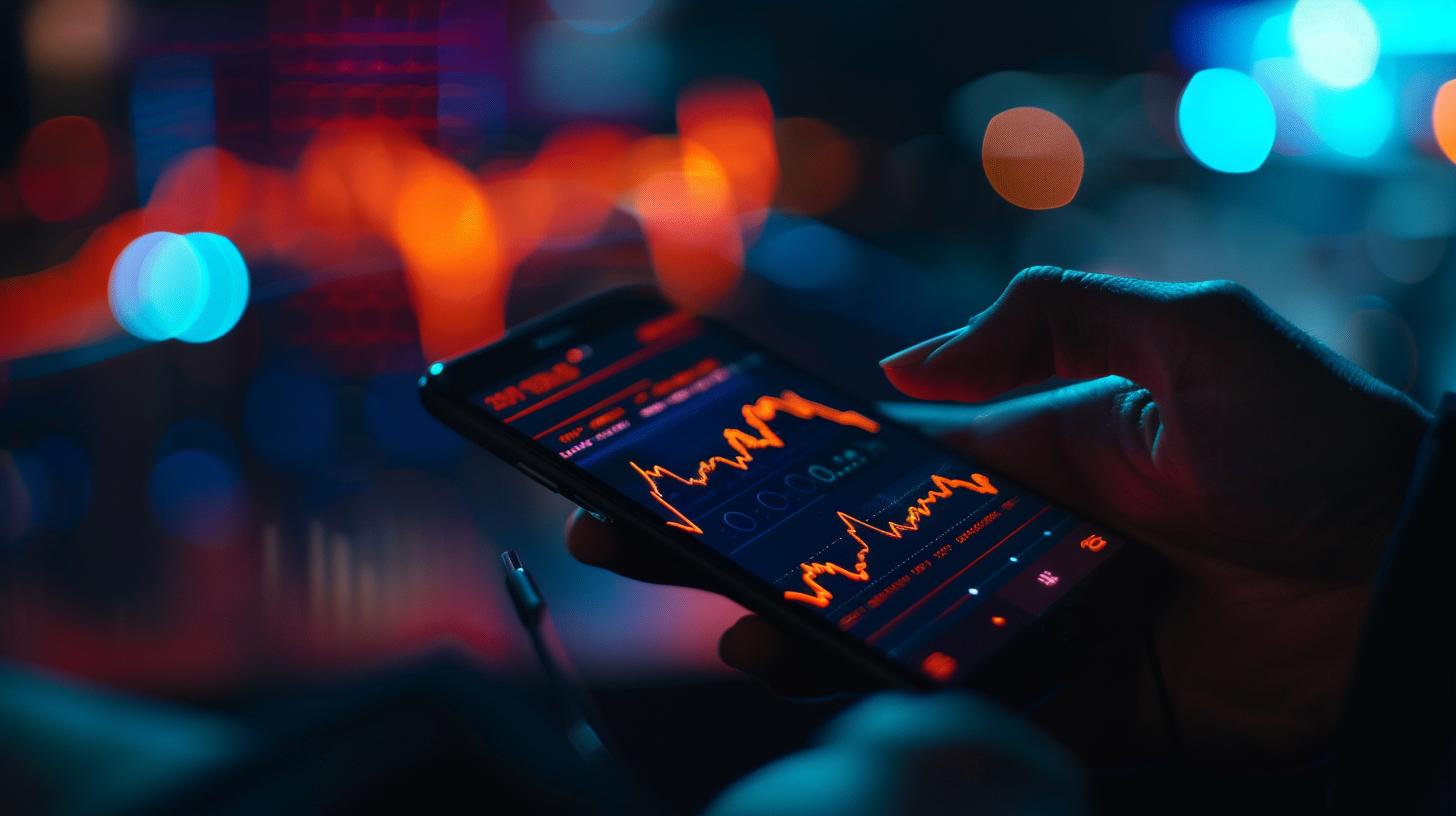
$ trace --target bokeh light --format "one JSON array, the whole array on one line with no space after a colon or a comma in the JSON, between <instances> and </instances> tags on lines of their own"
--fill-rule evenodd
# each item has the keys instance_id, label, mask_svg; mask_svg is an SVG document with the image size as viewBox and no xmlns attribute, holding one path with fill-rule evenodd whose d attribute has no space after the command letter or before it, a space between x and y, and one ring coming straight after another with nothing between
<instances>
[{"instance_id":1,"label":"bokeh light","mask_svg":"<svg viewBox=\"0 0 1456 816\"><path fill-rule=\"evenodd\" d=\"M235 229L244 213L250 209L252 186L248 167L231 152L210 146L190 150L170 163L159 175L147 203L147 216L154 228L181 232L197 230L229 232Z\"/></svg>"},{"instance_id":2,"label":"bokeh light","mask_svg":"<svg viewBox=\"0 0 1456 816\"><path fill-rule=\"evenodd\" d=\"M1370 202L1364 231L1365 245L1372 262L1387 277L1403 284L1414 284L1426 279L1436 271L1448 250L1449 236L1456 231L1456 180L1448 180L1436 174L1421 173L1383 183L1374 193Z\"/></svg>"},{"instance_id":3,"label":"bokeh light","mask_svg":"<svg viewBox=\"0 0 1456 816\"><path fill-rule=\"evenodd\" d=\"M1450 162L1456 163L1456 78L1443 83L1438 90L1432 108L1432 127L1437 144L1442 152Z\"/></svg>"},{"instance_id":4,"label":"bokeh light","mask_svg":"<svg viewBox=\"0 0 1456 816\"><path fill-rule=\"evenodd\" d=\"M131 114L138 192L145 198L149 197L157 180L170 165L193 149L209 147L216 139L216 104L212 62L204 57L190 53L153 57L137 68L131 82ZM173 225L181 230L190 227Z\"/></svg>"},{"instance_id":5,"label":"bokeh light","mask_svg":"<svg viewBox=\"0 0 1456 816\"><path fill-rule=\"evenodd\" d=\"M175 337L192 326L201 315L210 296L210 277L202 259L189 242L180 236L172 236L159 241L142 262L137 284L141 305L141 319L151 327L152 331L164 337Z\"/></svg>"},{"instance_id":6,"label":"bokeh light","mask_svg":"<svg viewBox=\"0 0 1456 816\"><path fill-rule=\"evenodd\" d=\"M589 34L606 34L618 31L637 21L652 5L653 0L550 0L550 6L557 16L572 27Z\"/></svg>"},{"instance_id":7,"label":"bokeh light","mask_svg":"<svg viewBox=\"0 0 1456 816\"><path fill-rule=\"evenodd\" d=\"M475 178L451 161L434 158L420 161L401 188L393 214L393 238L406 267L421 328L421 340L428 358L448 357L498 338L505 330L505 289L508 282L491 208Z\"/></svg>"},{"instance_id":8,"label":"bokeh light","mask_svg":"<svg viewBox=\"0 0 1456 816\"><path fill-rule=\"evenodd\" d=\"M1386 143L1395 119L1394 102L1388 90L1379 81L1371 81L1346 90L1321 89L1314 98L1314 130L1324 144L1337 153L1356 158L1365 158L1373 155Z\"/></svg>"},{"instance_id":9,"label":"bokeh light","mask_svg":"<svg viewBox=\"0 0 1456 816\"><path fill-rule=\"evenodd\" d=\"M1300 65L1312 78L1329 87L1345 89L1356 87L1372 77L1379 55L1379 34L1369 12L1358 0L1298 0L1289 18L1289 34L1295 55Z\"/></svg>"},{"instance_id":10,"label":"bokeh light","mask_svg":"<svg viewBox=\"0 0 1456 816\"><path fill-rule=\"evenodd\" d=\"M135 239L120 252L112 268L107 294L113 316L126 331L143 340L181 339L190 342L208 342L226 334L237 322L246 307L250 287L246 266L237 248L225 237L209 233L193 233L183 236L168 232L150 232Z\"/></svg>"},{"instance_id":11,"label":"bokeh light","mask_svg":"<svg viewBox=\"0 0 1456 816\"><path fill-rule=\"evenodd\" d=\"M845 201L855 188L859 179L859 154L853 143L832 125L817 119L801 117L781 119L774 128L780 164L780 179L775 204L780 210L806 215L822 215L833 210Z\"/></svg>"},{"instance_id":12,"label":"bokeh light","mask_svg":"<svg viewBox=\"0 0 1456 816\"><path fill-rule=\"evenodd\" d=\"M0 508L17 517L0 523L0 537L11 540L69 533L77 527L90 510L92 491L92 471L90 459L82 449L68 438L52 436L0 457Z\"/></svg>"},{"instance_id":13,"label":"bokeh light","mask_svg":"<svg viewBox=\"0 0 1456 816\"><path fill-rule=\"evenodd\" d=\"M1321 140L1314 128L1315 102L1321 87L1311 81L1291 56L1279 56L1260 59L1253 65L1252 76L1266 92L1275 111L1276 127L1276 139L1273 150L1283 155L1301 156L1315 154L1321 150Z\"/></svg>"},{"instance_id":14,"label":"bokeh light","mask_svg":"<svg viewBox=\"0 0 1456 816\"><path fill-rule=\"evenodd\" d=\"M1213 170L1229 173L1245 173L1258 169L1267 158L1274 143L1276 127L1273 105L1263 89L1248 75L1231 69L1215 68L1198 72L1191 78L1180 99L1178 107L1179 132L1188 151L1196 159Z\"/></svg>"},{"instance_id":15,"label":"bokeh light","mask_svg":"<svg viewBox=\"0 0 1456 816\"><path fill-rule=\"evenodd\" d=\"M1084 156L1080 141L1070 126L1058 116L1044 109L1032 107L1018 107L998 113L987 125L982 143L982 162L987 179L998 194L1013 205L1031 210L1053 209L1071 202L1080 187L1084 169Z\"/></svg>"},{"instance_id":16,"label":"bokeh light","mask_svg":"<svg viewBox=\"0 0 1456 816\"><path fill-rule=\"evenodd\" d=\"M229 464L212 452L199 449L185 449L163 456L152 469L148 482L148 491L152 509L163 528L173 535L190 543L202 545L222 544L240 531L245 521L246 503L241 491L237 474Z\"/></svg>"},{"instance_id":17,"label":"bokeh light","mask_svg":"<svg viewBox=\"0 0 1456 816\"><path fill-rule=\"evenodd\" d=\"M465 449L464 439L430 416L421 404L413 374L382 374L371 379L364 392L364 415L369 433L383 451L393 460L423 465L443 465L457 458Z\"/></svg>"},{"instance_id":18,"label":"bokeh light","mask_svg":"<svg viewBox=\"0 0 1456 816\"><path fill-rule=\"evenodd\" d=\"M562 114L580 115L635 114L661 109L670 98L667 78L671 76L671 53L663 42L638 30L617 31L609 37L588 33L566 22L548 22L538 26L525 43L525 88L527 97L536 108Z\"/></svg>"},{"instance_id":19,"label":"bokeh light","mask_svg":"<svg viewBox=\"0 0 1456 816\"><path fill-rule=\"evenodd\" d=\"M249 388L244 407L244 427L255 451L268 461L287 466L301 466L316 462L334 444L336 407L332 388L318 376L296 367L275 367L259 375Z\"/></svg>"},{"instance_id":20,"label":"bokeh light","mask_svg":"<svg viewBox=\"0 0 1456 816\"><path fill-rule=\"evenodd\" d=\"M106 138L100 127L93 120L80 116L61 116L44 121L31 131L20 151L16 173L21 201L32 214L43 221L64 221L89 212L98 204L109 182L110 163Z\"/></svg>"},{"instance_id":21,"label":"bokeh light","mask_svg":"<svg viewBox=\"0 0 1456 816\"><path fill-rule=\"evenodd\" d=\"M682 139L706 150L722 173L739 215L748 215L753 223L761 223L765 211L773 200L779 179L779 164L774 128L774 112L766 92L756 84L742 81L713 83L688 89L680 97L677 109L677 121ZM684 162L691 162L695 154L694 148L684 148ZM693 177L702 177L696 170Z\"/></svg>"},{"instance_id":22,"label":"bokeh light","mask_svg":"<svg viewBox=\"0 0 1456 816\"><path fill-rule=\"evenodd\" d=\"M37 0L29 5L24 19L24 45L29 67L36 75L68 79L83 79L104 73L123 46L132 21L128 5L124 0Z\"/></svg>"},{"instance_id":23,"label":"bokeh light","mask_svg":"<svg viewBox=\"0 0 1456 816\"><path fill-rule=\"evenodd\" d=\"M161 340L170 337L165 327L156 325L149 317L147 300L141 285L144 267L155 250L168 241L181 238L174 233L154 232L140 236L128 244L118 256L112 268L108 290L109 304L113 315L122 328L132 335L145 340Z\"/></svg>"},{"instance_id":24,"label":"bokeh light","mask_svg":"<svg viewBox=\"0 0 1456 816\"><path fill-rule=\"evenodd\" d=\"M810 291L820 291L852 286L861 271L861 253L850 237L826 225L817 222L776 216L768 221L759 240L749 253L748 262L751 270L780 285L792 289Z\"/></svg>"},{"instance_id":25,"label":"bokeh light","mask_svg":"<svg viewBox=\"0 0 1456 816\"><path fill-rule=\"evenodd\" d=\"M176 334L177 339L194 343L210 342L223 336L236 325L247 305L250 288L248 272L242 255L228 238L212 233L197 232L182 236L200 260L209 282L202 309L190 325Z\"/></svg>"},{"instance_id":26,"label":"bokeh light","mask_svg":"<svg viewBox=\"0 0 1456 816\"><path fill-rule=\"evenodd\" d=\"M1372 296L1361 297L1358 307L1348 318L1345 328L1346 335L1343 351L1357 364L1374 376L1401 390L1410 389L1419 374L1420 358L1418 342L1407 321L1388 301Z\"/></svg>"},{"instance_id":27,"label":"bokeh light","mask_svg":"<svg viewBox=\"0 0 1456 816\"><path fill-rule=\"evenodd\" d=\"M667 297L681 307L702 311L720 305L736 288L742 274L743 245L739 230L736 206L726 171L711 152L693 144L685 144L676 162L669 162L636 186L632 203L646 238L658 284Z\"/></svg>"}]
</instances>

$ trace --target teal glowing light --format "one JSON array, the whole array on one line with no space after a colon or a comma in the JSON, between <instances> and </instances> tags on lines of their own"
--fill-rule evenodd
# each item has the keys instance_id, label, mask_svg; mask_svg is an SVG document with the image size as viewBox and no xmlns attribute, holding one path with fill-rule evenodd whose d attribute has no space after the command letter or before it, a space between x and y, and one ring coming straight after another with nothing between
<instances>
[{"instance_id":1,"label":"teal glowing light","mask_svg":"<svg viewBox=\"0 0 1456 816\"><path fill-rule=\"evenodd\" d=\"M1275 140L1275 118L1272 104L1262 88L1248 75L1230 69L1216 68L1197 72L1186 86L1178 106L1178 128L1185 146L1194 158L1214 170L1229 173L1251 172L1261 166L1269 154Z\"/></svg>"},{"instance_id":2,"label":"teal glowing light","mask_svg":"<svg viewBox=\"0 0 1456 816\"><path fill-rule=\"evenodd\" d=\"M1346 156L1364 158L1375 154L1387 140L1394 122L1395 108L1391 93L1380 81L1371 81L1352 89L1340 91L1327 90L1317 95L1314 102L1314 130L1321 140L1331 149Z\"/></svg>"},{"instance_id":3,"label":"teal glowing light","mask_svg":"<svg viewBox=\"0 0 1456 816\"><path fill-rule=\"evenodd\" d=\"M578 30L591 34L609 34L620 30L632 24L650 8L653 0L550 0L550 6L562 20Z\"/></svg>"},{"instance_id":4,"label":"teal glowing light","mask_svg":"<svg viewBox=\"0 0 1456 816\"><path fill-rule=\"evenodd\" d=\"M135 239L122 250L114 264L108 286L108 300L113 314L122 328L132 335L145 340L165 340L169 335L145 317L145 302L140 284L143 265L155 249L162 243L178 237L174 232L156 232L143 235Z\"/></svg>"},{"instance_id":5,"label":"teal glowing light","mask_svg":"<svg viewBox=\"0 0 1456 816\"><path fill-rule=\"evenodd\" d=\"M1315 80L1332 88L1355 88L1372 77L1380 52L1379 34L1371 14L1359 0L1298 0L1290 16L1289 34L1295 55L1301 67Z\"/></svg>"},{"instance_id":6,"label":"teal glowing light","mask_svg":"<svg viewBox=\"0 0 1456 816\"><path fill-rule=\"evenodd\" d=\"M122 250L113 266L108 288L109 305L117 321L127 332L141 339L153 341L175 338L194 343L208 342L222 336L236 324L246 306L250 285L245 262L235 246L225 237L210 233L191 233L184 236L168 232L152 232L139 237Z\"/></svg>"},{"instance_id":7,"label":"teal glowing light","mask_svg":"<svg viewBox=\"0 0 1456 816\"><path fill-rule=\"evenodd\" d=\"M245 262L235 245L226 237L212 233L197 232L188 234L183 238L202 263L208 282L202 308L190 325L176 333L176 338L187 342L204 343L220 338L233 328L241 317L248 301L250 286Z\"/></svg>"},{"instance_id":8,"label":"teal glowing light","mask_svg":"<svg viewBox=\"0 0 1456 816\"><path fill-rule=\"evenodd\" d=\"M438 376L444 371L444 364L441 362L434 362L429 367L429 374Z\"/></svg>"},{"instance_id":9,"label":"teal glowing light","mask_svg":"<svg viewBox=\"0 0 1456 816\"><path fill-rule=\"evenodd\" d=\"M159 242L147 255L142 264L138 280L142 320L149 325L153 332L164 337L175 337L192 326L202 314L210 294L210 278L205 264L185 238L171 237Z\"/></svg>"}]
</instances>

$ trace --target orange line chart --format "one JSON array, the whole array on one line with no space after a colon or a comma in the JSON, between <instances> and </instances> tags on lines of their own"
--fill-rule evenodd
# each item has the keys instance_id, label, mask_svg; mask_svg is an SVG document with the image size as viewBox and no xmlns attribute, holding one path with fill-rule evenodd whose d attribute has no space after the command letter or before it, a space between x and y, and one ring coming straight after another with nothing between
<instances>
[{"instance_id":1,"label":"orange line chart","mask_svg":"<svg viewBox=\"0 0 1456 816\"><path fill-rule=\"evenodd\" d=\"M852 569L833 562L817 562L800 564L801 580L809 592L785 591L784 598L821 608L827 607L834 596L832 592L822 586L819 581L824 575L836 575L856 582L868 582L871 577L868 566L869 545L863 537L863 532L872 532L892 539L902 539L905 533L918 530L921 520L932 515L931 506L940 500L950 498L956 489L990 495L999 492L984 474L973 473L968 481L937 475L930 476L933 488L907 508L904 522L891 522L885 527L880 527L842 511L837 513L847 532L860 546Z\"/></svg>"},{"instance_id":2,"label":"orange line chart","mask_svg":"<svg viewBox=\"0 0 1456 816\"><path fill-rule=\"evenodd\" d=\"M782 413L806 420L821 419L877 434L880 428L877 422L857 412L839 410L805 398L790 390L785 390L777 397L766 395L742 407L742 418L752 431L736 428L724 428L722 437L733 452L732 456L715 455L698 463L692 476L682 476L661 465L644 468L633 462L628 464L649 485L651 497L676 517L677 521L667 521L668 525L693 533L702 534L702 528L673 505L661 492L660 483L665 478L687 486L704 487L720 466L746 472L754 460L754 451L772 448L783 448L786 444L768 425Z\"/></svg>"}]
</instances>

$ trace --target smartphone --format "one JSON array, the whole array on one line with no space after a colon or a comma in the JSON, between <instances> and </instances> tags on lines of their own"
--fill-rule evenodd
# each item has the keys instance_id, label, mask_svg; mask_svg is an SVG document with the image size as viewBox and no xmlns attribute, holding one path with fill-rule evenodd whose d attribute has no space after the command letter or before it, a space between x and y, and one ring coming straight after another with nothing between
<instances>
[{"instance_id":1,"label":"smartphone","mask_svg":"<svg viewBox=\"0 0 1456 816\"><path fill-rule=\"evenodd\" d=\"M650 551L686 556L728 597L795 630L883 682L923 687L971 682L1015 646L1046 638L1044 622L1070 599L1116 571L1129 549L1124 539L877 412L874 407L800 369L712 319L675 310L649 289L616 289L513 330L500 342L431 367L421 381L422 401L441 421L500 456L548 490L559 492L599 519L627 527Z\"/></svg>"}]
</instances>

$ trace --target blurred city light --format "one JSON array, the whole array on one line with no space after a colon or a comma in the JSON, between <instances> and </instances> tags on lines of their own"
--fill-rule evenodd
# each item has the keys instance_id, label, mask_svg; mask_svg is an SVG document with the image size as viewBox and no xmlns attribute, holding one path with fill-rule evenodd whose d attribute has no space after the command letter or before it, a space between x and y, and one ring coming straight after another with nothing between
<instances>
[{"instance_id":1,"label":"blurred city light","mask_svg":"<svg viewBox=\"0 0 1456 816\"><path fill-rule=\"evenodd\" d=\"M1353 88L1368 80L1374 72L1379 56L1379 38L1374 21L1365 7L1357 0L1298 0L1289 16L1289 36L1296 56L1302 68L1318 81L1332 88Z\"/></svg>"},{"instance_id":2,"label":"blurred city light","mask_svg":"<svg viewBox=\"0 0 1456 816\"><path fill-rule=\"evenodd\" d=\"M54 79L85 80L105 73L124 46L131 22L131 11L126 0L35 0L25 12L24 31L24 46L29 67L36 75Z\"/></svg>"},{"instance_id":3,"label":"blurred city light","mask_svg":"<svg viewBox=\"0 0 1456 816\"><path fill-rule=\"evenodd\" d=\"M254 379L248 389L244 406L243 427L254 450L267 461L288 467L299 467L314 464L334 447L337 409L332 389L320 376L295 365L277 365L269 368Z\"/></svg>"},{"instance_id":4,"label":"blurred city light","mask_svg":"<svg viewBox=\"0 0 1456 816\"><path fill-rule=\"evenodd\" d=\"M670 75L670 51L656 38L638 31L622 31L606 36L588 33L568 23L545 23L538 26L525 46L527 53L526 69L527 91L532 104L542 110L565 115L617 115L640 114L664 107L671 95L664 79Z\"/></svg>"},{"instance_id":5,"label":"blurred city light","mask_svg":"<svg viewBox=\"0 0 1456 816\"><path fill-rule=\"evenodd\" d=\"M226 237L212 233L195 232L185 235L184 239L199 259L208 279L207 294L201 310L191 324L177 333L175 337L186 342L201 343L210 342L223 336L235 326L247 306L250 289L249 277L246 265L236 246Z\"/></svg>"},{"instance_id":6,"label":"blurred city light","mask_svg":"<svg viewBox=\"0 0 1456 816\"><path fill-rule=\"evenodd\" d=\"M237 474L231 466L213 452L199 449L184 449L166 455L156 463L148 479L148 491L153 511L161 525L171 534L189 543L203 545L223 544L239 533L246 520L245 505Z\"/></svg>"},{"instance_id":7,"label":"blurred city light","mask_svg":"<svg viewBox=\"0 0 1456 816\"><path fill-rule=\"evenodd\" d=\"M1441 85L1436 95L1432 108L1431 117L1432 129L1438 146L1447 159L1456 164L1456 78Z\"/></svg>"},{"instance_id":8,"label":"blurred city light","mask_svg":"<svg viewBox=\"0 0 1456 816\"><path fill-rule=\"evenodd\" d=\"M1178 107L1179 132L1190 155L1210 168L1225 173L1245 173L1258 169L1268 156L1274 142L1276 131L1274 109L1265 91L1248 75L1229 69L1214 68L1201 71L1194 75L1185 88Z\"/></svg>"},{"instance_id":9,"label":"blurred city light","mask_svg":"<svg viewBox=\"0 0 1456 816\"><path fill-rule=\"evenodd\" d=\"M135 239L119 254L111 273L107 296L115 319L126 331L143 340L179 339L190 342L210 342L227 333L235 325L246 307L250 287L246 266L236 247L225 237L209 233L193 233L183 236L168 232L152 232Z\"/></svg>"},{"instance_id":10,"label":"blurred city light","mask_svg":"<svg viewBox=\"0 0 1456 816\"><path fill-rule=\"evenodd\" d=\"M89 212L98 204L110 180L109 146L102 130L93 120L79 116L62 116L47 120L36 126L28 135L17 159L16 180L21 201L32 214L44 221L64 221Z\"/></svg>"},{"instance_id":11,"label":"blurred city light","mask_svg":"<svg viewBox=\"0 0 1456 816\"><path fill-rule=\"evenodd\" d=\"M428 414L420 402L414 376L408 373L400 374L386 373L371 379L364 389L363 408L366 427L375 443L393 461L422 465L440 466L458 458L466 448L465 440L445 427Z\"/></svg>"},{"instance_id":12,"label":"blurred city light","mask_svg":"<svg viewBox=\"0 0 1456 816\"><path fill-rule=\"evenodd\" d=\"M1346 90L1322 89L1316 93L1314 101L1314 130L1328 147L1341 154L1357 158L1364 158L1374 155L1387 140L1395 119L1394 102L1385 85L1376 79Z\"/></svg>"},{"instance_id":13,"label":"blurred city light","mask_svg":"<svg viewBox=\"0 0 1456 816\"><path fill-rule=\"evenodd\" d=\"M854 191L859 181L860 159L855 145L841 132L826 122L806 117L791 117L779 121L774 128L780 166L780 178L775 204L779 210L806 215L823 215L841 205Z\"/></svg>"},{"instance_id":14,"label":"blurred city light","mask_svg":"<svg viewBox=\"0 0 1456 816\"><path fill-rule=\"evenodd\" d=\"M618 31L634 23L652 6L653 0L550 0L550 6L562 20L578 30L591 34L606 34Z\"/></svg>"},{"instance_id":15,"label":"blurred city light","mask_svg":"<svg viewBox=\"0 0 1456 816\"><path fill-rule=\"evenodd\" d=\"M0 442L0 543L0 552L27 570L53 570L59 552L81 569L117 571L115 594L151 592L181 624L179 639L140 640L141 652L178 656L161 669L129 662L138 649L104 612L46 627L31 613L20 639L0 620L0 638L24 656L145 678L234 668L255 647L316 665L346 644L413 648L445 635L496 655L506 648L490 541L524 542L563 575L576 636L601 663L670 664L673 651L717 664L700 633L740 614L730 602L588 578L558 547L564 500L533 489L427 416L416 399L415 377L426 363L496 339L510 322L606 286L651 279L680 306L721 309L752 332L814 354L802 337L837 337L823 367L851 375L888 346L951 324L995 298L1016 268L1045 262L1160 280L1236 278L1297 324L1425 403L1456 373L1451 244L1456 220L1456 5L1448 0L1220 0L1180 4L1170 32L1142 31L1115 60L1094 51L1140 25L1123 5L1105 6L1108 29L1086 31L1087 54L1033 46L1022 63L945 47L923 55L899 27L942 25L939 16L859 3L852 25L809 4L780 4L737 16L664 0L547 0L520 14L512 4L307 2L162 4L117 0L27 0L11 166L0 171L0 217L25 239L0 287L0 369L12 376ZM167 577L145 590L104 560L112 555ZM869 60L882 20L895 35L884 60ZM645 619L652 630L624 650L617 634ZM177 548L178 540L239 545Z\"/></svg>"},{"instance_id":16,"label":"blurred city light","mask_svg":"<svg viewBox=\"0 0 1456 816\"><path fill-rule=\"evenodd\" d=\"M149 288L142 281L151 278L150 266L154 264L153 254L164 245L181 237L174 233L154 232L139 237L125 247L112 269L108 291L111 310L117 322L129 333L144 340L163 340L175 335L177 327L159 324L150 297ZM194 261L197 271L192 282L194 286L203 278L199 266Z\"/></svg>"},{"instance_id":17,"label":"blurred city light","mask_svg":"<svg viewBox=\"0 0 1456 816\"><path fill-rule=\"evenodd\" d=\"M0 537L12 541L27 535L67 533L75 529L89 512L92 492L92 466L88 456L77 444L68 438L51 435L0 460L0 508L12 508L17 514L11 522L0 524Z\"/></svg>"},{"instance_id":18,"label":"blurred city light","mask_svg":"<svg viewBox=\"0 0 1456 816\"><path fill-rule=\"evenodd\" d=\"M1018 107L999 113L988 122L982 142L982 162L986 177L995 191L1010 203L1028 210L1045 210L1063 206L1072 201L1081 185L1084 167L1083 149L1077 135L1067 123L1050 111L1033 107Z\"/></svg>"},{"instance_id":19,"label":"blurred city light","mask_svg":"<svg viewBox=\"0 0 1456 816\"><path fill-rule=\"evenodd\" d=\"M786 288L808 291L824 291L853 286L862 272L862 254L851 237L826 225L811 220L774 216L768 220L758 241L749 252L748 265L755 272Z\"/></svg>"},{"instance_id":20,"label":"blurred city light","mask_svg":"<svg viewBox=\"0 0 1456 816\"><path fill-rule=\"evenodd\" d=\"M215 140L216 117L212 63L205 58L188 55L155 57L139 66L131 84L131 121L138 189L143 199L149 196L153 185L166 167L189 150L213 144Z\"/></svg>"}]
</instances>

